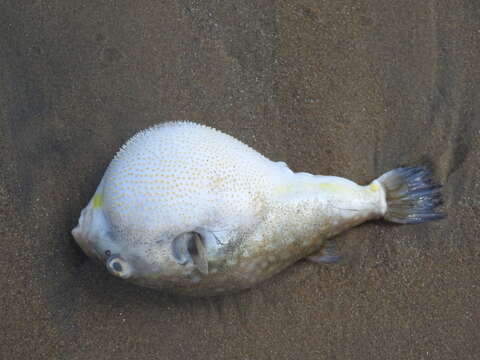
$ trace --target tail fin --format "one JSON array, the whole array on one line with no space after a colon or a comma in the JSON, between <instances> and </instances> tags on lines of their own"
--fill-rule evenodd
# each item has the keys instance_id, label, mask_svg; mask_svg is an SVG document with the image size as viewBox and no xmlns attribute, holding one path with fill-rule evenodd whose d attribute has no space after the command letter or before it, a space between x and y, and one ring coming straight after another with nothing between
<instances>
[{"instance_id":1,"label":"tail fin","mask_svg":"<svg viewBox=\"0 0 480 360\"><path fill-rule=\"evenodd\" d=\"M444 214L434 209L442 203L440 188L442 186L434 184L431 178L431 173L426 169L422 167L403 167L389 171L376 180L383 186L386 195L387 209L384 218L392 222L408 224L415 224L445 218Z\"/></svg>"}]
</instances>

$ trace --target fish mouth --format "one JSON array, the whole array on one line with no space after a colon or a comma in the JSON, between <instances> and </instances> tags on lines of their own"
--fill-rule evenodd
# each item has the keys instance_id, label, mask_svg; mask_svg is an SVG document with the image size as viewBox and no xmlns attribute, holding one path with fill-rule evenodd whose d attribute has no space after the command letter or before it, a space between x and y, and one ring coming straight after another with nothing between
<instances>
[{"instance_id":1,"label":"fish mouth","mask_svg":"<svg viewBox=\"0 0 480 360\"><path fill-rule=\"evenodd\" d=\"M73 229L72 228L71 233L75 240L80 236L80 232L79 225L78 225Z\"/></svg>"},{"instance_id":2,"label":"fish mouth","mask_svg":"<svg viewBox=\"0 0 480 360\"><path fill-rule=\"evenodd\" d=\"M83 236L80 225L77 225L71 232L72 235L78 245L86 255L92 258L100 260L101 258L87 238L87 237Z\"/></svg>"},{"instance_id":3,"label":"fish mouth","mask_svg":"<svg viewBox=\"0 0 480 360\"><path fill-rule=\"evenodd\" d=\"M95 260L100 263L104 264L106 259L104 254L100 253L94 243L86 233L85 234L83 223L83 210L77 226L70 231L74 239L77 244L87 256Z\"/></svg>"},{"instance_id":4,"label":"fish mouth","mask_svg":"<svg viewBox=\"0 0 480 360\"><path fill-rule=\"evenodd\" d=\"M95 226L95 216L92 208L90 202L87 207L86 207L81 211L77 226L71 230L71 233L74 238L76 242L86 255L100 263L105 263L106 258L104 253L102 252L97 240L98 226Z\"/></svg>"}]
</instances>

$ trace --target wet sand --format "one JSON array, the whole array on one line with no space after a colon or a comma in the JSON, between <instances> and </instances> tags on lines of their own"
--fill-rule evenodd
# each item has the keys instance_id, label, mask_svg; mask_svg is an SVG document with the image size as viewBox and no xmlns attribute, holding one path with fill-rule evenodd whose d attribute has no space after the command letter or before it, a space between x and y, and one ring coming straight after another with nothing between
<instances>
[{"instance_id":1,"label":"wet sand","mask_svg":"<svg viewBox=\"0 0 480 360\"><path fill-rule=\"evenodd\" d=\"M2 241L0 260L0 354L3 359L476 359L480 357L480 84L480 3L473 1L247 1L141 1L129 2L93 1L5 1L0 6L0 234ZM130 285L113 277L82 254L70 235L80 212L96 188L104 170L120 145L138 130L162 121L184 119L200 122L228 132L274 160L285 160L293 170L344 176L364 184L390 169L403 165L426 164L434 170L436 180L444 184L446 221L412 226L394 226L379 222L365 224L337 237L343 262L331 266L301 262L256 288L235 295L206 299L179 298Z\"/></svg>"}]
</instances>

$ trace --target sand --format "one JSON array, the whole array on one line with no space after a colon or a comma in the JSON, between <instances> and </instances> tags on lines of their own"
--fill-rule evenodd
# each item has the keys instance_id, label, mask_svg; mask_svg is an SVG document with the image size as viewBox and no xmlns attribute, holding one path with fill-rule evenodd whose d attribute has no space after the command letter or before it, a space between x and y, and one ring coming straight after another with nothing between
<instances>
[{"instance_id":1,"label":"sand","mask_svg":"<svg viewBox=\"0 0 480 360\"><path fill-rule=\"evenodd\" d=\"M480 3L476 1L236 1L3 1L0 5L0 275L0 353L2 359L478 359L480 355L480 84ZM412 226L394 226L379 222L365 224L337 237L343 261L334 265L318 265L302 261L258 287L235 295L206 299L181 298L130 285L111 276L82 253L69 235L82 209L94 191L106 167L120 145L138 130L163 121L185 119L200 122L227 131L272 159L285 161L296 171L344 176L363 184L399 165L424 164L433 168L436 180L444 185L446 221Z\"/></svg>"}]
</instances>

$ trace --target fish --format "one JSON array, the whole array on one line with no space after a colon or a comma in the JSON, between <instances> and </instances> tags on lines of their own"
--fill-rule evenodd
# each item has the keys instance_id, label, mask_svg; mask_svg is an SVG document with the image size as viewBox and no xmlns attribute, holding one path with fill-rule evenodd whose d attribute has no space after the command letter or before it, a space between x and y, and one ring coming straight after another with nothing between
<instances>
[{"instance_id":1,"label":"fish","mask_svg":"<svg viewBox=\"0 0 480 360\"><path fill-rule=\"evenodd\" d=\"M235 138L211 127L191 122L166 122L138 132L122 146L108 166L94 194L80 215L78 224L72 231L73 237L85 253L105 266L111 274L132 283L170 293L195 296L208 296L234 292L252 287L273 276L300 260L305 259L318 263L336 263L339 259L331 237L369 220L379 219L402 224L416 224L444 218L445 214L436 208L442 203L440 186L433 182L431 172L423 166L400 167L386 173L364 186L344 178L292 171L285 162L274 162Z\"/></svg>"}]
</instances>

